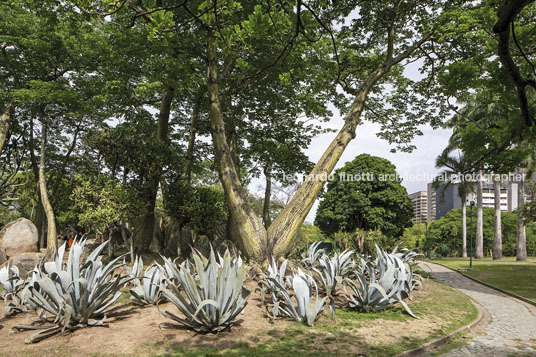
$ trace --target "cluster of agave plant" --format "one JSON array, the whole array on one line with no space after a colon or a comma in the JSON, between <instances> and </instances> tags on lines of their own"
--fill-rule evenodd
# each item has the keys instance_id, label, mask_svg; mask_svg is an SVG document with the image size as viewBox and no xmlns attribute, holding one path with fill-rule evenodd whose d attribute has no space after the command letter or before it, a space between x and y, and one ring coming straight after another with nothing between
<instances>
[{"instance_id":1,"label":"cluster of agave plant","mask_svg":"<svg viewBox=\"0 0 536 357\"><path fill-rule=\"evenodd\" d=\"M200 332L220 332L236 324L238 315L243 312L251 292L244 287L248 270L240 257L234 257L227 250L223 256L211 250L207 258L194 248L191 259L180 263L162 256L163 264L153 263L144 272L142 259L138 256L130 269L120 256L105 264L100 256L107 243L101 244L82 260L86 240L82 239L73 243L65 263L65 245L56 250L53 261L39 263L27 279L21 279L17 267L6 266L0 270L0 296L4 301L4 315L35 310L43 324L28 326L16 326L17 330L39 330L26 339L27 343L37 342L56 333L105 324L107 315L111 313L117 300L129 289L131 301L139 305L156 305L163 316L190 329ZM314 243L304 255L300 267L286 269L290 261L284 260L279 266L274 257L267 271L256 276L261 289L261 296L270 318L287 317L311 326L328 305L334 315L335 300L344 294L350 307L363 311L382 310L400 302L412 316L416 317L403 300L411 297L411 291L422 284L411 268L416 254L408 250L385 252L377 246L377 258L360 256L349 250L328 255ZM180 314L161 310L160 303L168 301L178 309ZM267 293L271 295L271 300L265 299Z\"/></svg>"},{"instance_id":2,"label":"cluster of agave plant","mask_svg":"<svg viewBox=\"0 0 536 357\"><path fill-rule=\"evenodd\" d=\"M265 303L267 314L273 319L281 316L288 317L311 326L328 305L333 317L337 301L343 300L349 308L365 312L384 310L390 308L399 302L411 317L418 318L410 309L404 300L411 297L411 291L422 286L422 278L413 272L414 258L419 254L407 249L398 250L399 245L389 254L376 245L377 257L364 256L350 250L328 254L315 243L302 255L301 266L289 273L289 260L283 260L279 266L274 257L266 272L259 274L258 278L261 292L261 300ZM272 299L266 299L266 294L270 295ZM318 297L321 290L322 297Z\"/></svg>"},{"instance_id":3,"label":"cluster of agave plant","mask_svg":"<svg viewBox=\"0 0 536 357\"><path fill-rule=\"evenodd\" d=\"M65 245L56 250L53 261L38 263L30 277L25 280L21 279L17 267L6 266L0 270L0 297L4 300L5 314L35 310L43 324L28 326L16 326L15 330L39 330L26 339L26 343L33 343L66 330L71 331L89 326L105 325L107 314L111 312L127 286L131 285L130 294L133 302L140 305L158 305L163 300L167 300L176 306L181 313L180 317L168 311L161 311L162 315L199 332L217 332L228 328L234 324L237 316L246 306L250 291L243 287L246 277L246 270L240 258L233 259L227 251L223 257L212 250L208 259L199 252L194 250L192 263L187 260L180 264L162 256L165 265L154 263L143 272L143 260L137 256L132 268L128 268L121 256L114 259L107 264L103 263L101 254L108 242L101 244L84 259L82 257L86 240L73 242L66 263L64 261Z\"/></svg>"}]
</instances>

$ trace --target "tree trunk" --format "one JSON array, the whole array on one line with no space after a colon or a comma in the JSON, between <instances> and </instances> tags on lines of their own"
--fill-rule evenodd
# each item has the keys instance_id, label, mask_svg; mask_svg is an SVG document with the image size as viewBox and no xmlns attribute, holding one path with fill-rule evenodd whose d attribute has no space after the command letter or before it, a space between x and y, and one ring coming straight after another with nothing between
<instances>
[{"instance_id":1,"label":"tree trunk","mask_svg":"<svg viewBox=\"0 0 536 357\"><path fill-rule=\"evenodd\" d=\"M109 259L113 259L114 257L114 248L113 231L113 227L108 227L108 255Z\"/></svg>"},{"instance_id":2,"label":"tree trunk","mask_svg":"<svg viewBox=\"0 0 536 357\"><path fill-rule=\"evenodd\" d=\"M522 177L518 184L518 204L517 213L518 219L517 228L517 239L516 260L527 260L526 239L526 234L525 219L521 212L521 208L525 202L525 194L524 183L525 178L523 177L524 173L524 169L520 168L518 172L520 173Z\"/></svg>"},{"instance_id":3,"label":"tree trunk","mask_svg":"<svg viewBox=\"0 0 536 357\"><path fill-rule=\"evenodd\" d=\"M271 188L272 184L271 179L272 179L271 175L272 165L269 163L264 169L264 174L266 178L266 184L264 200L263 211L263 217L264 225L267 230L271 224L270 210L271 192Z\"/></svg>"},{"instance_id":4,"label":"tree trunk","mask_svg":"<svg viewBox=\"0 0 536 357\"><path fill-rule=\"evenodd\" d=\"M45 171L47 132L48 128L45 120L43 120L42 125L41 146L40 153L39 176L40 195L47 221L47 253L53 253L55 248L57 248L57 238L54 212L50 202L46 185Z\"/></svg>"},{"instance_id":5,"label":"tree trunk","mask_svg":"<svg viewBox=\"0 0 536 357\"><path fill-rule=\"evenodd\" d=\"M123 222L120 222L119 227L120 231L125 247L129 253L131 263L133 263L135 259L133 250L128 238L127 232L127 228L124 226Z\"/></svg>"},{"instance_id":6,"label":"tree trunk","mask_svg":"<svg viewBox=\"0 0 536 357\"><path fill-rule=\"evenodd\" d=\"M461 199L462 199L462 205L461 209L462 217L462 257L467 257L467 210L466 208L467 204L466 199L467 199L466 195L463 195Z\"/></svg>"},{"instance_id":7,"label":"tree trunk","mask_svg":"<svg viewBox=\"0 0 536 357\"><path fill-rule=\"evenodd\" d=\"M475 246L475 258L483 258L483 197L483 191L482 174L482 170L479 170L478 178L476 183L477 197L476 229Z\"/></svg>"},{"instance_id":8,"label":"tree trunk","mask_svg":"<svg viewBox=\"0 0 536 357\"><path fill-rule=\"evenodd\" d=\"M497 179L494 184L494 231L493 254L493 259L502 259L502 239L501 216L501 182Z\"/></svg>"},{"instance_id":9,"label":"tree trunk","mask_svg":"<svg viewBox=\"0 0 536 357\"><path fill-rule=\"evenodd\" d=\"M191 183L191 176L193 165L194 159L193 154L194 150L197 127L197 123L199 120L201 103L204 91L200 91L198 95L195 100L189 131L189 136L187 149L186 156L186 163L185 174L188 185Z\"/></svg>"},{"instance_id":10,"label":"tree trunk","mask_svg":"<svg viewBox=\"0 0 536 357\"><path fill-rule=\"evenodd\" d=\"M161 166L159 162L153 177L151 177L146 198L148 205L145 215L140 219L141 225L140 229L138 232L138 238L136 242L137 249L140 251L148 251L155 239L159 239L154 235L155 221L155 213L154 211L156 202L158 187L161 176ZM156 141L161 145L167 144L168 140L169 120L174 93L174 88L168 87L162 99L158 119L156 137ZM157 254L159 251L157 250L160 245L157 241L153 243Z\"/></svg>"},{"instance_id":11,"label":"tree trunk","mask_svg":"<svg viewBox=\"0 0 536 357\"><path fill-rule=\"evenodd\" d=\"M277 256L285 254L291 249L298 232L317 196L327 180L327 176L331 173L349 143L355 136L356 128L360 121L367 96L371 89L382 76L389 72L392 66L407 58L428 39L431 34L417 41L403 52L394 57L394 28L390 28L387 40L387 49L384 63L376 68L364 81L360 88L355 91L355 98L346 119L345 123L305 181L301 185L291 200L266 231L262 222L255 214L249 205L246 195L241 186L239 177L238 166L234 163L232 153L228 143L219 98L217 76L217 51L213 33L208 30L207 63L207 77L210 106L211 131L215 157L221 182L224 189L230 213L235 222L237 232L235 237L239 247L246 256L252 258L266 258L273 254Z\"/></svg>"},{"instance_id":12,"label":"tree trunk","mask_svg":"<svg viewBox=\"0 0 536 357\"><path fill-rule=\"evenodd\" d=\"M5 144L6 140L9 130L11 117L12 105L11 103L8 103L3 113L0 114L0 153L1 153Z\"/></svg>"},{"instance_id":13,"label":"tree trunk","mask_svg":"<svg viewBox=\"0 0 536 357\"><path fill-rule=\"evenodd\" d=\"M229 208L229 213L237 224L233 224L237 229L237 235L236 240L244 254L248 257L258 258L265 255L266 241L266 230L251 208L241 185L238 173L232 157L225 133L225 126L223 121L219 99L217 76L217 66L216 49L214 35L209 31L208 37L207 54L208 58L207 71L207 86L209 98L210 109L211 131L216 163L218 168L220 179L225 192Z\"/></svg>"}]
</instances>

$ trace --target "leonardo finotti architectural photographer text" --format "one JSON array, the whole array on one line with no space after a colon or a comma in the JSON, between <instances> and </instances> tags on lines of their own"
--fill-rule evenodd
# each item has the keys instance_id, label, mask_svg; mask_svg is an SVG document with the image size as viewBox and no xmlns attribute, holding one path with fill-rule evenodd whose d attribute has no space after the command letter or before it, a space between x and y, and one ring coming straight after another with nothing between
<instances>
[{"instance_id":1,"label":"leonardo finotti architectural photographer text","mask_svg":"<svg viewBox=\"0 0 536 357\"><path fill-rule=\"evenodd\" d=\"M318 174L302 175L301 179L304 181L331 181L337 179L340 181L375 181L373 180L384 181L431 182L436 180L440 182L475 182L479 181L488 182L498 181L505 182L519 182L524 180L524 174L514 173L505 174L483 173L473 173L453 175L440 175L427 173L383 174L376 175L371 172L362 172L358 174L351 175L343 172L337 175L333 173L329 175L326 173ZM297 175L289 176L285 175L284 180L298 180L301 178Z\"/></svg>"}]
</instances>

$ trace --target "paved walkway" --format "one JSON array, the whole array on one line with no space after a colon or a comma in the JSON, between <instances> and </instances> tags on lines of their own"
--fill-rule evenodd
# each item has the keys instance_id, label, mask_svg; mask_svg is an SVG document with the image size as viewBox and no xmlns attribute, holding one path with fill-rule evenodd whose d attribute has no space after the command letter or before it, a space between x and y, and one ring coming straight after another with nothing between
<instances>
[{"instance_id":1,"label":"paved walkway","mask_svg":"<svg viewBox=\"0 0 536 357\"><path fill-rule=\"evenodd\" d=\"M536 307L523 302L468 279L461 274L439 265L423 262L419 265L425 270L431 272L434 279L457 289L474 299L491 314L491 321L488 326L483 329L482 333L476 335L469 344L457 349L450 351L442 356L536 356ZM527 284L534 284L535 280L527 281Z\"/></svg>"}]
</instances>

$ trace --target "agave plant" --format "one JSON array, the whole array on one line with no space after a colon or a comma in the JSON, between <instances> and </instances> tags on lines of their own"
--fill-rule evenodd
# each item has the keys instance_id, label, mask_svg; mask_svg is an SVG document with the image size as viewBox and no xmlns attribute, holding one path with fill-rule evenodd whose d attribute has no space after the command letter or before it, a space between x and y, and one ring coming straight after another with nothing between
<instances>
[{"instance_id":1,"label":"agave plant","mask_svg":"<svg viewBox=\"0 0 536 357\"><path fill-rule=\"evenodd\" d=\"M329 296L337 294L338 287L346 277L354 271L355 265L354 261L351 258L354 252L353 250L346 250L341 253L335 253L331 256L324 255L319 259L318 268L320 269L314 268L312 269L319 275L327 295Z\"/></svg>"},{"instance_id":2,"label":"agave plant","mask_svg":"<svg viewBox=\"0 0 536 357\"><path fill-rule=\"evenodd\" d=\"M322 249L318 247L323 243L320 241L318 242L313 243L308 247L307 251L302 254L302 261L303 265L309 268L312 268L316 266L320 257L325 253L325 249Z\"/></svg>"},{"instance_id":3,"label":"agave plant","mask_svg":"<svg viewBox=\"0 0 536 357\"><path fill-rule=\"evenodd\" d=\"M141 276L141 275L143 271L143 261L141 257L140 256L136 256L133 264L132 267L128 267L125 260L123 260L123 264L126 268L127 273L126 276L127 278L136 279Z\"/></svg>"},{"instance_id":4,"label":"agave plant","mask_svg":"<svg viewBox=\"0 0 536 357\"><path fill-rule=\"evenodd\" d=\"M319 299L317 286L314 280L310 275L306 274L299 268L298 271L292 278L292 285L294 302L291 294L287 290L279 281L273 278L268 278L273 284L276 294L279 298L273 305L270 317L275 318L279 316L284 315L295 320L306 324L313 327L313 324L323 311L327 297ZM315 298L313 302L313 292L314 291Z\"/></svg>"},{"instance_id":5,"label":"agave plant","mask_svg":"<svg viewBox=\"0 0 536 357\"><path fill-rule=\"evenodd\" d=\"M106 321L106 313L121 295L119 288L127 282L122 274L113 275L115 270L122 267L120 262L121 256L104 265L99 256L108 242L101 244L81 263L81 257L85 243L85 239L73 243L70 250L67 263L63 263L65 244L55 251L54 260L44 264L44 270L40 272L33 284L28 285L30 302L50 315L55 326L49 326L27 338L25 342L30 343L37 342L60 331L77 329L89 326L103 325ZM33 326L17 326L17 330L37 329Z\"/></svg>"},{"instance_id":6,"label":"agave plant","mask_svg":"<svg viewBox=\"0 0 536 357\"><path fill-rule=\"evenodd\" d=\"M194 272L182 267L169 267L168 271L174 275L173 279L166 279L166 286L160 288L162 295L177 307L184 317L180 317L168 311L161 311L162 315L198 332L218 332L229 328L236 323L235 319L247 304L247 300L250 294L249 290L243 287L246 276L246 272L241 260L237 259L233 261L227 251L218 263L213 249L212 248L208 260L198 252L193 252L194 267L198 277L198 282L194 277ZM166 267L170 264L169 260L165 261ZM178 286L182 287L183 291L179 290Z\"/></svg>"},{"instance_id":7,"label":"agave plant","mask_svg":"<svg viewBox=\"0 0 536 357\"><path fill-rule=\"evenodd\" d=\"M273 280L277 281L280 285L286 288L292 286L292 282L290 277L286 275L288 260L284 260L281 264L281 266L278 265L274 257L272 257L272 263L268 267L266 273L260 273L258 276L260 289L260 293L261 303L264 303L265 299L265 295L267 292L271 294L272 298L272 302L275 304L278 299L277 294L279 290L276 286L274 286Z\"/></svg>"},{"instance_id":8,"label":"agave plant","mask_svg":"<svg viewBox=\"0 0 536 357\"><path fill-rule=\"evenodd\" d=\"M142 279L141 283L139 279L134 279L134 288L130 290L132 300L139 305L143 305L156 304L160 296L160 285L165 277L164 268L155 262L154 264L147 268Z\"/></svg>"},{"instance_id":9,"label":"agave plant","mask_svg":"<svg viewBox=\"0 0 536 357\"><path fill-rule=\"evenodd\" d=\"M377 246L376 247L378 255L376 262L376 267L371 262L367 262L365 266L366 273L356 272L357 284L353 281L349 279L344 279L344 285L351 288L353 294L347 294L350 306L359 310L367 312L383 310L392 307L397 303L402 304L410 316L417 318L412 312L403 300L410 297L410 285L408 281L408 274L405 263L399 258L394 255L386 253Z\"/></svg>"},{"instance_id":10,"label":"agave plant","mask_svg":"<svg viewBox=\"0 0 536 357\"><path fill-rule=\"evenodd\" d=\"M27 295L27 282L20 278L19 274L19 270L17 266L10 266L9 264L0 269L0 298L4 300L4 317L15 312L27 312L28 308L26 306L28 302Z\"/></svg>"}]
</instances>

